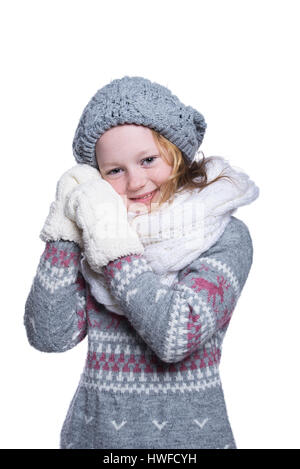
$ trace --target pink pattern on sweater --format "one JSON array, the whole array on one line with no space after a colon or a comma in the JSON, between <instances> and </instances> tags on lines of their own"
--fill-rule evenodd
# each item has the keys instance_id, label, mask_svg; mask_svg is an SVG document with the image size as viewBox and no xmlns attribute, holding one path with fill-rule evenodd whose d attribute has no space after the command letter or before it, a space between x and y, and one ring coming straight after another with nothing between
<instances>
[{"instance_id":1,"label":"pink pattern on sweater","mask_svg":"<svg viewBox=\"0 0 300 469\"><path fill-rule=\"evenodd\" d=\"M197 293L204 289L207 290L208 294L208 302L209 302L212 296L213 300L213 307L215 307L216 297L217 293L220 297L221 304L222 302L223 304L224 296L224 289L228 289L230 285L230 284L226 282L223 276L220 278L218 275L217 279L218 285L216 285L212 282L210 282L203 278L202 277L198 278L193 278L191 279L195 281L192 287L192 288L196 289Z\"/></svg>"},{"instance_id":2,"label":"pink pattern on sweater","mask_svg":"<svg viewBox=\"0 0 300 469\"><path fill-rule=\"evenodd\" d=\"M59 250L53 246L51 246L51 242L47 241L49 242L46 242L45 253L45 259L50 260L52 266L53 265L54 265L67 268L69 267L71 262L73 262L75 266L77 266L79 261L80 253L79 253L72 251L63 250Z\"/></svg>"}]
</instances>

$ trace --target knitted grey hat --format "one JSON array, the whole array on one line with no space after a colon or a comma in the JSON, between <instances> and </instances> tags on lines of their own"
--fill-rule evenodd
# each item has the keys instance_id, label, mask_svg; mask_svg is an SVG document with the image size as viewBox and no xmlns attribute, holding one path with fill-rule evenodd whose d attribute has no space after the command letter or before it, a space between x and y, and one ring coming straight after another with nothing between
<instances>
[{"instance_id":1,"label":"knitted grey hat","mask_svg":"<svg viewBox=\"0 0 300 469\"><path fill-rule=\"evenodd\" d=\"M122 124L136 124L145 126L155 130L174 144L181 150L186 163L190 166L203 139L206 127L203 115L190 106L184 105L168 88L144 78L124 76L123 78L114 80L97 91L83 110L73 141L73 153L77 162L88 164L98 169L95 147L97 141L104 132L112 127Z\"/></svg>"}]
</instances>

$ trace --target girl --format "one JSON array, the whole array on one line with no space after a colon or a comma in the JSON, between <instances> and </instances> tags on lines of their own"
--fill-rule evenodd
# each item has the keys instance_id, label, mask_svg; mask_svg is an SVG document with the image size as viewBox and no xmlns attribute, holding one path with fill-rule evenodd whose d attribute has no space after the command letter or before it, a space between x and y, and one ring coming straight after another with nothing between
<instances>
[{"instance_id":1,"label":"girl","mask_svg":"<svg viewBox=\"0 0 300 469\"><path fill-rule=\"evenodd\" d=\"M63 352L72 348L88 335L88 353L79 384L71 403L60 434L60 448L210 449L237 448L228 418L219 372L222 343L233 312L251 268L253 252L251 238L245 223L233 216L238 206L250 203L258 197L259 189L248 177L221 157L199 158L199 150L206 128L204 116L190 106L186 106L166 88L141 77L126 77L114 80L96 92L83 111L73 142L73 150L77 165L63 174L57 185L56 196L39 237L46 243L25 307L24 321L29 342L36 349L46 352Z\"/></svg>"}]
</instances>

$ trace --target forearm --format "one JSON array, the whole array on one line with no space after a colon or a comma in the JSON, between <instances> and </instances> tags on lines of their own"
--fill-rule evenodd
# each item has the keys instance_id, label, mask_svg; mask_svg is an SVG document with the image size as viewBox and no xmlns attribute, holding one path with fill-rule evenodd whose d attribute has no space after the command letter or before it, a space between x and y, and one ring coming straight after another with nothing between
<instances>
[{"instance_id":1,"label":"forearm","mask_svg":"<svg viewBox=\"0 0 300 469\"><path fill-rule=\"evenodd\" d=\"M160 359L166 362L175 362L180 361L201 345L210 337L209 333L215 330L216 322L214 313L208 309L205 301L200 307L199 297L190 288L178 283L171 288L161 283L161 277L153 272L148 262L141 256L128 256L109 263L105 270L105 274L111 290L119 302L127 318L139 334Z\"/></svg>"},{"instance_id":2,"label":"forearm","mask_svg":"<svg viewBox=\"0 0 300 469\"><path fill-rule=\"evenodd\" d=\"M24 322L29 343L37 349L46 352L63 352L73 347L86 336L86 311L85 282L79 270L79 260L81 251L78 245L73 242L60 240L46 243L45 248L40 260L25 306Z\"/></svg>"},{"instance_id":3,"label":"forearm","mask_svg":"<svg viewBox=\"0 0 300 469\"><path fill-rule=\"evenodd\" d=\"M219 330L227 327L233 311L246 279L252 262L252 249L250 237L242 223L234 222L226 231L217 244L179 273L178 281L171 288L161 282L161 277L153 272L150 265L143 256L127 256L111 262L103 269L110 289L120 304L127 318L139 334L160 359L166 362L178 362L202 346Z\"/></svg>"}]
</instances>

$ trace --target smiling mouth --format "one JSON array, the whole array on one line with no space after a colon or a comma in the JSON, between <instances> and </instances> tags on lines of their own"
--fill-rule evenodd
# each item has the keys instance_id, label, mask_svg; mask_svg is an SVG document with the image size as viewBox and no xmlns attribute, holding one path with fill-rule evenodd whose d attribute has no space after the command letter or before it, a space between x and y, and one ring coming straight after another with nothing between
<instances>
[{"instance_id":1,"label":"smiling mouth","mask_svg":"<svg viewBox=\"0 0 300 469\"><path fill-rule=\"evenodd\" d=\"M156 193L157 189L143 196L141 196L134 198L130 198L130 200L147 200L151 199L154 194Z\"/></svg>"}]
</instances>

